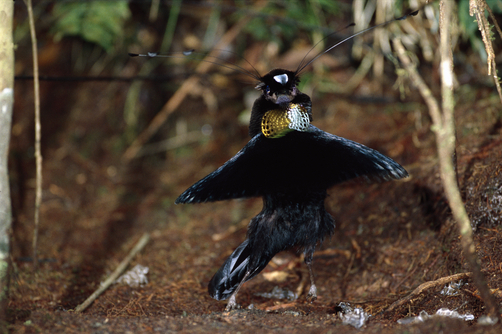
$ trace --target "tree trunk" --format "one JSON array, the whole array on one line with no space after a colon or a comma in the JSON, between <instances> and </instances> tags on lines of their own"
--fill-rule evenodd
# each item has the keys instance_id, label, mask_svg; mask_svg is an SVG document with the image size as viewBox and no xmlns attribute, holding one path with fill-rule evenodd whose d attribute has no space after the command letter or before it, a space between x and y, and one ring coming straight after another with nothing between
<instances>
[{"instance_id":1,"label":"tree trunk","mask_svg":"<svg viewBox=\"0 0 502 334\"><path fill-rule=\"evenodd\" d=\"M8 154L11 124L14 92L14 66L13 33L12 29L13 19L14 1L0 1L0 319L5 319L5 313L7 304L8 288L9 256L10 250L9 235L12 220L8 172ZM5 333L6 327L6 323L1 320L0 331Z\"/></svg>"}]
</instances>

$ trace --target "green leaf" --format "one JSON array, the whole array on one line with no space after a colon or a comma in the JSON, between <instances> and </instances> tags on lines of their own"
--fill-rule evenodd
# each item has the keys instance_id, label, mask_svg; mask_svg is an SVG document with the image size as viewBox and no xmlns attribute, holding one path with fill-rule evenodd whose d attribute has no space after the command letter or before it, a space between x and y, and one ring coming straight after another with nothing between
<instances>
[{"instance_id":1,"label":"green leaf","mask_svg":"<svg viewBox=\"0 0 502 334\"><path fill-rule=\"evenodd\" d=\"M95 1L89 2L71 2L55 3L53 10L53 14L56 18L56 22L53 31L54 37L57 41L66 36L77 36L89 42L97 44L108 51L117 43L116 41L122 36L124 23L131 15L127 1Z\"/></svg>"},{"instance_id":2,"label":"green leaf","mask_svg":"<svg viewBox=\"0 0 502 334\"><path fill-rule=\"evenodd\" d=\"M310 1L271 1L260 11L264 16L259 16L251 20L245 29L245 31L251 34L255 39L260 40L274 41L280 46L295 39L298 35L300 30L305 29L314 31L323 24L319 19L319 13L323 13L323 15L335 15L339 14L338 4L331 0L312 0Z\"/></svg>"}]
</instances>

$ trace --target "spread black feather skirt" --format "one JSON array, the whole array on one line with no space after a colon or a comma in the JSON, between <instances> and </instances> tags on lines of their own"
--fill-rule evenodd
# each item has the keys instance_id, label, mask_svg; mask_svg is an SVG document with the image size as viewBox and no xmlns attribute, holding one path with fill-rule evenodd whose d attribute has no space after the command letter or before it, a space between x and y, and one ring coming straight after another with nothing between
<instances>
[{"instance_id":1,"label":"spread black feather skirt","mask_svg":"<svg viewBox=\"0 0 502 334\"><path fill-rule=\"evenodd\" d=\"M263 197L264 205L262 211L252 219L248 228L248 237L229 257L212 278L208 287L210 295L217 300L228 299L240 285L256 276L278 252L294 247L305 253L306 261L311 262L316 246L333 233L335 225L332 216L325 210L324 203L327 189L338 183L356 178L362 178L372 181L380 181L405 178L408 174L405 169L390 158L370 148L350 140L327 133L311 125L307 132L294 131L281 138L268 139L261 133L253 137L246 146L222 166L189 188L177 198L176 203L195 203L249 197Z\"/></svg>"},{"instance_id":2,"label":"spread black feather skirt","mask_svg":"<svg viewBox=\"0 0 502 334\"><path fill-rule=\"evenodd\" d=\"M261 134L254 136L244 148L222 166L190 187L177 198L176 203L196 203L250 197L257 197L279 193L324 192L333 185L348 180L359 177L374 181L398 179L408 176L406 170L396 162L375 150L353 141L327 133L311 125L308 132L294 131L281 138L270 139Z\"/></svg>"}]
</instances>

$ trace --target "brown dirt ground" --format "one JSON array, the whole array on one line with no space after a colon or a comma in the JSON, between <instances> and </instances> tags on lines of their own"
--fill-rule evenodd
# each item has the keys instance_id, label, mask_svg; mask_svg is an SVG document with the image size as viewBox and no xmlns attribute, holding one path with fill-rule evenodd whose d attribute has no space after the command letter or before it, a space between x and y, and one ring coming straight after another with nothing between
<instances>
[{"instance_id":1,"label":"brown dirt ground","mask_svg":"<svg viewBox=\"0 0 502 334\"><path fill-rule=\"evenodd\" d=\"M237 299L243 306L254 305L254 310L223 311L225 303L212 300L205 291L207 283L220 264L245 237L247 222L260 210L261 202L257 199L182 206L172 205L176 196L194 181L210 172L245 144L246 138L223 146L218 135L204 144L193 145L184 152L168 152L164 163L147 158L114 173L111 167L119 164L118 156L93 162L74 146L91 144L70 140L57 149L45 151L44 178L45 188L39 251L43 261L38 272L32 272L32 262L22 261L29 253L32 232L29 210L18 213L14 233L14 265L8 320L14 332L127 332L172 331L199 332L211 331L228 332L274 331L285 332L356 332L353 327L342 325L337 313L337 304L343 301L363 308L373 316L363 332L395 333L405 331L412 333L439 332L500 332L501 326L483 327L471 322L435 318L425 323L405 326L395 323L400 318L417 315L422 309L431 314L443 306L480 317L483 313L483 305L474 285L468 279L457 296L446 297L438 293L444 285L431 288L391 312L384 312L388 306L408 294L420 284L454 274L468 271L460 248L457 232L441 189L433 136L424 106L415 104L417 113L397 112L402 105L363 105L339 98L334 116L328 112L315 123L327 131L357 140L388 154L406 167L412 177L402 181L379 184L349 183L334 187L326 203L337 222L336 234L315 254L314 266L320 297L313 305L306 302L304 293L294 302L259 297L254 293L271 291L275 286L305 293L306 268L296 253L280 253L263 272L284 272L287 279L278 282L266 279L264 274L245 284ZM492 92L479 91L475 100L460 100L457 107L458 133L458 167L461 186L472 222L477 224L475 238L483 269L497 299L501 301L502 256L499 251L502 240L500 220L502 188L501 159L502 136L498 101ZM152 239L131 265L140 264L149 267L148 284L140 288L114 284L81 315L71 311L97 288L128 252L145 230L151 232ZM82 119L68 120L67 129L85 121L97 126L102 120L81 114ZM88 94L99 94L100 87L93 87ZM28 200L33 197L32 190L28 190ZM243 126L237 132L246 134Z\"/></svg>"},{"instance_id":2,"label":"brown dirt ground","mask_svg":"<svg viewBox=\"0 0 502 334\"><path fill-rule=\"evenodd\" d=\"M439 294L444 285L434 286L389 312L387 308L423 283L469 271L462 254L457 231L440 183L434 138L426 107L413 88L405 101L365 103L354 97L325 93L314 98L314 124L326 131L360 142L392 157L406 168L411 176L403 181L375 184L349 182L332 188L326 204L337 223L335 234L315 253L314 266L319 294L319 299L310 305L305 299L308 282L307 271L300 257L291 251L278 254L263 273L282 273L285 279L277 281L262 273L243 286L237 300L244 308L253 303L255 309L224 312L225 303L212 300L207 293L207 283L224 260L245 238L247 222L262 209L260 199L177 206L173 202L183 190L225 162L247 142L247 126L239 124L238 116L242 108L242 93L236 93L234 83L211 86L211 93L220 97L217 112L209 112L200 96L190 97L151 142L175 136L175 123L184 120L192 131L207 123L213 126L213 136L180 148L122 163L121 155L127 147L122 112L130 82L80 82L72 83L44 82L42 86L44 181L39 238L40 268L34 272L30 261L34 196L32 100L31 81L17 81L10 164L14 215L11 288L7 322L12 332L23 333L47 332L56 333L216 332L359 333L501 333L502 325L482 326L473 321L438 318L412 325L399 325L396 320L409 316L416 316L424 310L431 314L444 307L472 314L478 319L485 311L473 281L467 279L456 297ZM502 303L502 224L502 128L500 103L494 88L479 84L464 84L456 90L457 149L459 182L469 215L476 228L475 237L477 249L487 281L498 302ZM147 285L137 288L117 284L108 289L82 315L73 312L120 263L144 232L151 233L151 240L128 268L140 264L149 268ZM340 301L361 307L373 316L361 331L341 323L338 314ZM170 87L144 83L154 93L140 96L144 123L137 125L142 130L158 109L145 102L155 98L162 107ZM268 299L255 294L271 291L275 286L301 292L297 301ZM44 73L61 74L59 63L49 62L41 67ZM65 46L47 43L42 51L56 54ZM364 80L356 95L381 84ZM349 76L344 70L332 75L341 82ZM137 73L131 62L120 73ZM385 85L385 95L391 90L392 82ZM438 78L433 69L427 77Z\"/></svg>"}]
</instances>

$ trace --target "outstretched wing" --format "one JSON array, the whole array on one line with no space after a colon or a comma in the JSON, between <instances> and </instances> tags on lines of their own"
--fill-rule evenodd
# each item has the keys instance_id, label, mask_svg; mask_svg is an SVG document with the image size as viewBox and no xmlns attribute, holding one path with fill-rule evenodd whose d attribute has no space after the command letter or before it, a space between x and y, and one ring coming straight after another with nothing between
<instances>
[{"instance_id":1,"label":"outstretched wing","mask_svg":"<svg viewBox=\"0 0 502 334\"><path fill-rule=\"evenodd\" d=\"M175 203L191 203L224 200L236 198L262 196L268 194L282 192L289 192L324 191L335 184L358 177L363 177L371 181L398 179L408 176L406 170L392 159L370 148L350 140L327 133L311 125L309 132L300 132L294 131L281 138L269 139L260 134L252 138L246 146L222 166L215 171L196 183L179 196Z\"/></svg>"}]
</instances>

